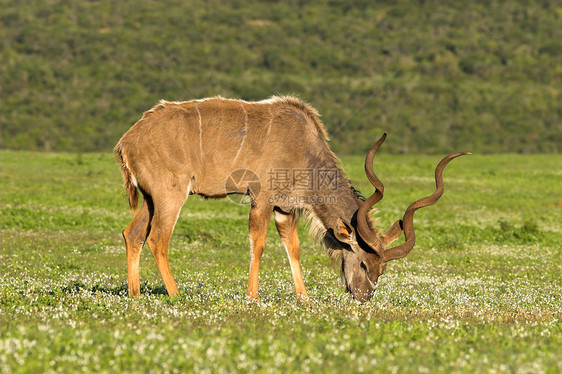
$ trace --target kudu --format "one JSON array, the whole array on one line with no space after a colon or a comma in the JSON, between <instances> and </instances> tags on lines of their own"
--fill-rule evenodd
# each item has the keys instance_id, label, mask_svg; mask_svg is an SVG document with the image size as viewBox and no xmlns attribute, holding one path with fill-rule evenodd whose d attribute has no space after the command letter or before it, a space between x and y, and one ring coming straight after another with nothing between
<instances>
[{"instance_id":1,"label":"kudu","mask_svg":"<svg viewBox=\"0 0 562 374\"><path fill-rule=\"evenodd\" d=\"M368 152L365 162L365 173L376 191L365 200L351 185L340 167L339 161L328 147L326 133L316 110L300 100L290 97L273 97L265 101L251 102L216 97L183 102L161 102L143 115L123 136L115 147L115 155L121 167L131 210L136 211L139 189L144 199L131 222L123 231L127 251L129 295L140 296L139 273L139 258L144 242L148 243L170 296L178 295L178 289L171 273L168 261L169 242L181 209L189 194L196 194L211 198L224 197L230 194L247 194L251 201L249 216L250 265L247 295L251 298L258 297L258 270L265 243L270 218L273 213L276 226L289 258L297 297L307 298L299 260L300 250L296 224L300 212L306 213L330 256L339 260L344 286L360 302L370 299L379 276L384 272L387 262L407 255L415 244L413 215L416 210L436 203L443 193L442 171L450 160L466 153L455 153L444 158L435 169L436 190L432 195L412 203L407 209L403 217L383 233L373 227L369 211L383 196L384 187L373 171L373 159L386 134ZM386 249L404 230L406 243ZM234 183L226 183L234 175L238 175Z\"/></svg>"}]
</instances>

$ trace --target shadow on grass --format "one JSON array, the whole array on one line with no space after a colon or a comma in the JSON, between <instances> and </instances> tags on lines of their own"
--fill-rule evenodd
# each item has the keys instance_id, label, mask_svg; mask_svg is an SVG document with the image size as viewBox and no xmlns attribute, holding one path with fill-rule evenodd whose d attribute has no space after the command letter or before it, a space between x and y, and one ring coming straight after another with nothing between
<instances>
[{"instance_id":1,"label":"shadow on grass","mask_svg":"<svg viewBox=\"0 0 562 374\"><path fill-rule=\"evenodd\" d=\"M119 285L111 287L95 285L93 286L87 286L82 283L77 281L72 283L67 286L61 288L62 293L72 294L79 293L82 289L94 293L101 293L109 295L120 296L128 296L128 284L126 283ZM144 283L141 286L141 295L145 294L154 295L168 295L165 286L151 286Z\"/></svg>"},{"instance_id":2,"label":"shadow on grass","mask_svg":"<svg viewBox=\"0 0 562 374\"><path fill-rule=\"evenodd\" d=\"M85 293L99 294L109 296L128 297L128 282L112 286L92 285L87 285L79 281L72 281L64 286L56 286L48 290L42 289L30 290L28 293L39 295L42 300L49 303L63 295L76 296ZM187 287L180 288L180 295L176 297L172 297L166 298L172 303L181 300L187 301L190 300L204 300L208 301L212 299L245 300L247 295L241 291L226 295L210 296L210 290L202 283L198 283ZM158 295L169 296L164 285L154 286L145 283L141 283L140 288L140 296L153 295ZM265 302L269 302L279 299L279 296L264 296L261 300Z\"/></svg>"}]
</instances>

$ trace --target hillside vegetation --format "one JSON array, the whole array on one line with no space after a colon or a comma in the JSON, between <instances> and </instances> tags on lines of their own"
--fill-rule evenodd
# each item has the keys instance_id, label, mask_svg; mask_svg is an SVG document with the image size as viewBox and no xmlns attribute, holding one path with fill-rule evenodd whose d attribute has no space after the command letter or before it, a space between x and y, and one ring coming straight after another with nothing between
<instances>
[{"instance_id":1,"label":"hillside vegetation","mask_svg":"<svg viewBox=\"0 0 562 374\"><path fill-rule=\"evenodd\" d=\"M385 146L388 153L440 153L459 150L478 152L561 153L562 143L562 1L391 1L162 1L29 1L0 1L0 119L2 148L34 150L78 151L109 151L123 132L160 99L183 100L218 95L258 101L274 94L294 94L308 101L319 110L332 137L332 148L339 153L363 153L382 131L388 131L394 140Z\"/></svg>"}]
</instances>

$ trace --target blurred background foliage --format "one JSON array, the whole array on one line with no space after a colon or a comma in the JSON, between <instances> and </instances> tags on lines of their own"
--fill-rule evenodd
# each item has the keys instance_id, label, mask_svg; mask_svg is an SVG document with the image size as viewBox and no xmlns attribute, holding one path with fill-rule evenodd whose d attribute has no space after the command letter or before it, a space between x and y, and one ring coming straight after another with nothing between
<instances>
[{"instance_id":1,"label":"blurred background foliage","mask_svg":"<svg viewBox=\"0 0 562 374\"><path fill-rule=\"evenodd\" d=\"M257 101L275 94L294 94L318 108L332 137L332 149L343 154L362 154L383 131L388 131L392 140L385 145L385 153L439 153L462 150L484 153L561 153L562 145L562 1L333 1L79 1L1 0L0 5L0 106L1 148L54 151L108 151L141 114L160 99L183 100L219 95Z\"/></svg>"}]
</instances>

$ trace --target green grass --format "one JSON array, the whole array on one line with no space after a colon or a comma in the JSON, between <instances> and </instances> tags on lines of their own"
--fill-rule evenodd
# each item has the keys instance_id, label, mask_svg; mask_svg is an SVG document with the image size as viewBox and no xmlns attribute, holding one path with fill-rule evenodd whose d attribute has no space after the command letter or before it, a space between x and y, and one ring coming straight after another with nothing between
<instances>
[{"instance_id":1,"label":"green grass","mask_svg":"<svg viewBox=\"0 0 562 374\"><path fill-rule=\"evenodd\" d=\"M562 371L561 281L562 261L562 156L471 156L454 160L445 172L446 193L438 204L416 213L417 245L407 258L389 263L372 300L360 306L346 294L327 256L306 234L306 228L300 226L304 275L311 301L305 305L296 301L286 255L272 224L260 273L260 302L247 302L245 295L249 257L247 234L248 207L221 200L207 201L191 196L183 210L172 240L170 262L182 296L169 298L147 247L141 260L141 298L131 299L127 296L125 251L120 233L130 219L119 170L110 154L48 154L0 151L1 235L0 270L0 372L43 372L279 372L551 372ZM374 167L386 188L385 198L379 205L379 225L385 228L398 219L409 202L431 193L433 169L439 156L391 156L380 154ZM363 193L369 192L360 157L343 158L349 176Z\"/></svg>"}]
</instances>

